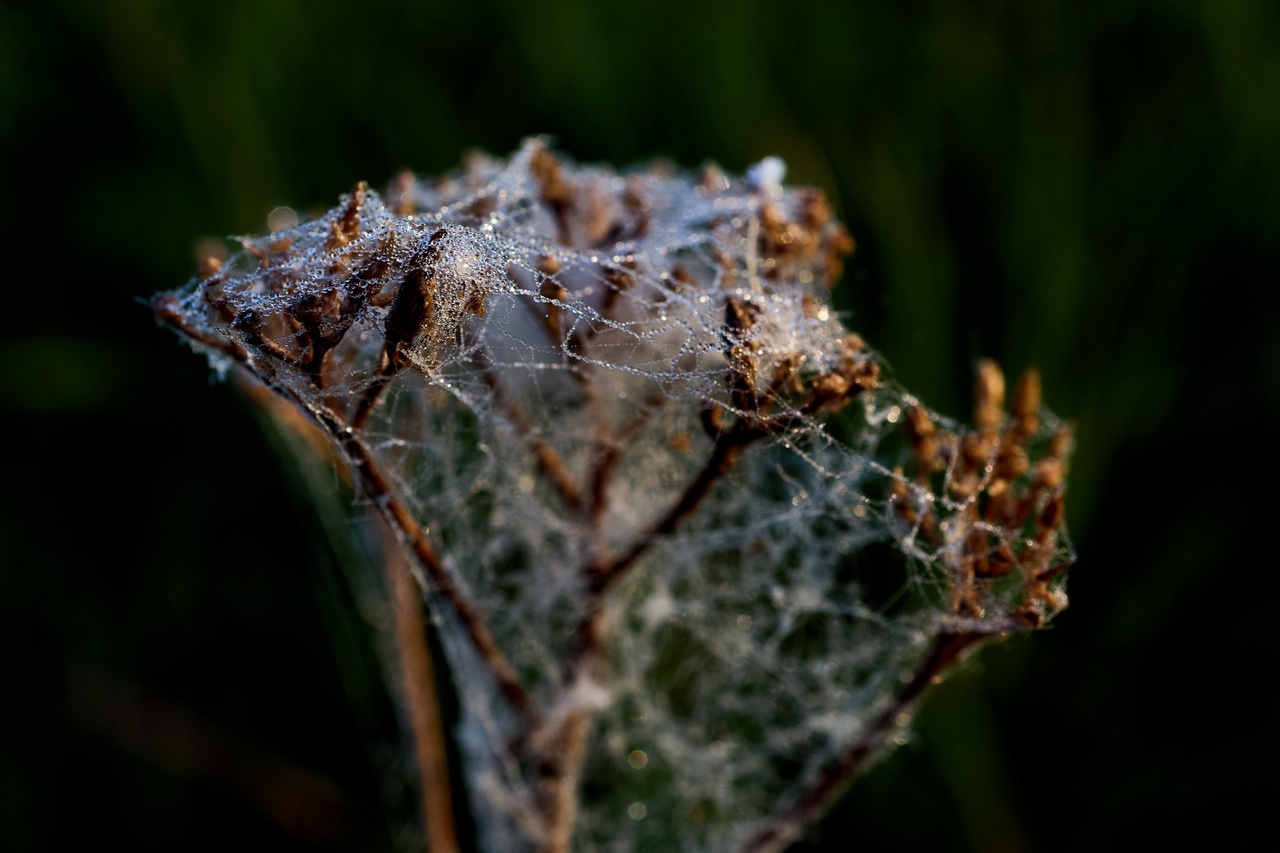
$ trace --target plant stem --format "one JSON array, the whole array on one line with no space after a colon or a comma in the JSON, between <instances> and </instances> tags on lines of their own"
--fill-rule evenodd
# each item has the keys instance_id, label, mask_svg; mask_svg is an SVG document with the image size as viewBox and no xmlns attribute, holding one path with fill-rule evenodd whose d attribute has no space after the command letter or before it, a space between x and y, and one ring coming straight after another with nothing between
<instances>
[{"instance_id":1,"label":"plant stem","mask_svg":"<svg viewBox=\"0 0 1280 853\"><path fill-rule=\"evenodd\" d=\"M420 524L395 493L375 456L356 431L349 428L329 408L308 406L288 389L281 389L306 410L341 448L367 496L396 533L405 540L420 566L431 580L435 591L447 601L471 642L497 683L501 692L516 711L527 716L532 714L532 704L519 678L492 637L482 618L439 557Z\"/></svg>"},{"instance_id":2,"label":"plant stem","mask_svg":"<svg viewBox=\"0 0 1280 853\"><path fill-rule=\"evenodd\" d=\"M246 350L232 340L208 335L187 322L175 300L165 294L153 300L152 307L158 318L197 343L232 359L281 398L291 401L325 434L339 447L355 479L393 531L404 540L437 592L447 601L473 646L512 708L527 718L533 718L533 707L523 684L492 637L482 618L436 552L421 525L396 494L375 455L362 440L358 431L325 404L307 402L293 389L257 368Z\"/></svg>"},{"instance_id":3,"label":"plant stem","mask_svg":"<svg viewBox=\"0 0 1280 853\"><path fill-rule=\"evenodd\" d=\"M508 421L525 441L534 459L567 507L575 512L580 509L582 501L581 489L562 458L553 446L539 436L535 428L517 402L511 399L484 351L478 350L474 359L481 371L483 379L493 394L496 403L503 409Z\"/></svg>"},{"instance_id":4,"label":"plant stem","mask_svg":"<svg viewBox=\"0 0 1280 853\"><path fill-rule=\"evenodd\" d=\"M443 726L423 617L421 592L407 565L391 531L383 524L383 568L392 607L397 647L407 714L420 776L426 848L429 853L458 853L459 849L454 813Z\"/></svg>"},{"instance_id":5,"label":"plant stem","mask_svg":"<svg viewBox=\"0 0 1280 853\"><path fill-rule=\"evenodd\" d=\"M610 586L663 539L673 533L679 524L694 513L716 482L733 468L745 448L755 440L764 436L767 432L751 427L739 426L718 438L707 462L668 511L639 536L633 544L619 556L598 569L601 592Z\"/></svg>"},{"instance_id":6,"label":"plant stem","mask_svg":"<svg viewBox=\"0 0 1280 853\"><path fill-rule=\"evenodd\" d=\"M555 754L551 758L549 772L543 779L549 783L544 809L546 816L547 833L541 853L569 853L578 810L578 776L582 766L591 714L585 709L577 708L568 713L551 747Z\"/></svg>"},{"instance_id":7,"label":"plant stem","mask_svg":"<svg viewBox=\"0 0 1280 853\"><path fill-rule=\"evenodd\" d=\"M825 767L811 785L786 809L773 817L768 824L741 847L739 853L778 853L797 838L848 786L856 775L863 771L892 731L902 725L904 715L908 718L923 692L972 646L991 634L981 632L943 633L936 636L924 660L908 682L897 693L893 701L872 723L865 732Z\"/></svg>"}]
</instances>

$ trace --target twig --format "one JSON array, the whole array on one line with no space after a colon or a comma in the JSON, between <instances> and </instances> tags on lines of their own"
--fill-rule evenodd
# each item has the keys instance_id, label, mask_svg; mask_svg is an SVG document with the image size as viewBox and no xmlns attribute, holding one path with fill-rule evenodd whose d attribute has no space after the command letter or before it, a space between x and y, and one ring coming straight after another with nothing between
<instances>
[{"instance_id":1,"label":"twig","mask_svg":"<svg viewBox=\"0 0 1280 853\"><path fill-rule=\"evenodd\" d=\"M552 752L543 771L543 780L547 785L544 806L547 830L540 853L569 853L578 807L577 776L582 766L590 720L589 712L580 708L572 711L567 715L552 746Z\"/></svg>"},{"instance_id":2,"label":"twig","mask_svg":"<svg viewBox=\"0 0 1280 853\"><path fill-rule=\"evenodd\" d=\"M654 393L647 398L637 412L615 435L599 442L598 457L592 474L589 506L589 514L594 528L598 529L607 508L609 485L616 469L632 442L644 426L662 406L666 401L666 396L660 393Z\"/></svg>"},{"instance_id":3,"label":"twig","mask_svg":"<svg viewBox=\"0 0 1280 853\"><path fill-rule=\"evenodd\" d=\"M360 396L353 411L348 420L349 425L354 429L361 429L384 391L399 370L398 366L384 349L381 354L374 378Z\"/></svg>"},{"instance_id":4,"label":"twig","mask_svg":"<svg viewBox=\"0 0 1280 853\"><path fill-rule=\"evenodd\" d=\"M407 544L421 568L432 581L436 590L448 603L475 649L488 668L500 691L515 710L525 717L533 717L532 704L517 674L493 639L482 619L440 558L418 522L396 494L375 456L361 438L358 431L327 406L307 403L294 391L256 368L245 349L233 341L210 336L189 324L172 297L162 296L153 301L153 308L158 318L196 342L234 359L248 372L284 398L293 402L343 451L348 465L361 487L390 526Z\"/></svg>"},{"instance_id":5,"label":"twig","mask_svg":"<svg viewBox=\"0 0 1280 853\"><path fill-rule=\"evenodd\" d=\"M427 853L457 853L459 849L442 719L434 672L423 619L421 593L385 520L380 518L376 522L384 540L381 547L382 566L395 627L394 634L406 715L414 748L421 788L424 831ZM268 411L276 423L299 437L329 465L343 472L336 449L313 419L305 417L299 408L278 396L263 384L246 380L241 383L254 401Z\"/></svg>"},{"instance_id":6,"label":"twig","mask_svg":"<svg viewBox=\"0 0 1280 853\"><path fill-rule=\"evenodd\" d=\"M740 853L776 853L798 838L805 828L843 792L856 775L866 768L870 760L891 732L900 725L903 715L908 715L924 691L969 648L990 634L979 632L951 633L946 631L936 637L928 653L918 669L866 731L825 767L814 782L786 809L771 819L767 826L746 842L740 849Z\"/></svg>"},{"instance_id":7,"label":"twig","mask_svg":"<svg viewBox=\"0 0 1280 853\"><path fill-rule=\"evenodd\" d=\"M391 600L402 679L420 779L427 851L431 853L456 853L460 849L457 836L443 727L435 684L434 670L428 648L422 609L421 593L394 542L385 542L384 547L383 568ZM384 538L391 539L391 531L383 526Z\"/></svg>"},{"instance_id":8,"label":"twig","mask_svg":"<svg viewBox=\"0 0 1280 853\"><path fill-rule=\"evenodd\" d=\"M664 515L638 536L635 542L618 557L597 567L597 583L602 593L664 538L674 532L680 523L693 514L718 480L731 470L747 446L771 431L767 428L745 420L717 438L710 457L696 476L686 487L682 494Z\"/></svg>"},{"instance_id":9,"label":"twig","mask_svg":"<svg viewBox=\"0 0 1280 853\"><path fill-rule=\"evenodd\" d=\"M372 452L356 432L344 423L329 409L307 405L288 389L281 390L303 407L340 446L366 494L395 531L404 539L437 591L449 604L475 649L487 666L503 694L514 709L526 717L532 715L532 704L517 674L493 639L481 617L441 560L416 519L395 493Z\"/></svg>"},{"instance_id":10,"label":"twig","mask_svg":"<svg viewBox=\"0 0 1280 853\"><path fill-rule=\"evenodd\" d=\"M169 326L201 346L214 350L239 362L247 367L250 358L242 346L228 339L210 335L188 324L176 300L168 294L159 294L151 300L151 308L157 319Z\"/></svg>"},{"instance_id":11,"label":"twig","mask_svg":"<svg viewBox=\"0 0 1280 853\"><path fill-rule=\"evenodd\" d=\"M731 469L747 446L770 431L759 422L742 420L734 429L720 435L706 464L664 516L647 529L623 555L610 562L597 557L588 561L581 571L587 584L584 614L576 633L576 641L565 672L565 680L571 687L588 675L598 660L604 641L604 600L609 587L663 538L673 532L680 523L694 512L716 482ZM577 709L567 715L551 744L554 753L546 763L544 778L550 785L551 793L544 805L548 831L544 853L565 853L569 848L577 806L577 775L580 770L589 720L586 710ZM604 495L604 487L599 485L597 495Z\"/></svg>"},{"instance_id":12,"label":"twig","mask_svg":"<svg viewBox=\"0 0 1280 853\"><path fill-rule=\"evenodd\" d=\"M508 396L499 377L482 349L477 349L474 360L481 371L482 377L492 392L496 401L503 409L508 420L528 445L536 462L543 471L566 505L575 512L580 510L582 503L581 490L560 454L539 435L519 404Z\"/></svg>"}]
</instances>

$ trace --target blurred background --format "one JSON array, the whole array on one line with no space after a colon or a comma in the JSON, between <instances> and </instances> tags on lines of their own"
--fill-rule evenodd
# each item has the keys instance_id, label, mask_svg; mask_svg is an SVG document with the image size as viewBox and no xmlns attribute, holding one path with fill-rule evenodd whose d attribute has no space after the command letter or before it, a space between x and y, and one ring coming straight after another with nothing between
<instances>
[{"instance_id":1,"label":"blurred background","mask_svg":"<svg viewBox=\"0 0 1280 853\"><path fill-rule=\"evenodd\" d=\"M0 846L7 850L398 849L413 826L397 725L373 638L346 583L341 554L250 402L152 321L142 300L191 276L201 239L264 231L272 208L323 209L361 178L381 187L402 166L430 175L452 168L471 147L505 155L526 135L549 132L573 158L622 165L661 156L691 168L712 157L734 172L771 153L788 161L788 181L826 189L860 244L837 294L851 325L889 358L901 382L941 412L966 415L975 359L995 356L1011 374L1038 364L1050 406L1078 424L1067 512L1079 551L1068 610L1049 630L990 649L931 696L911 743L860 781L801 850L1086 851L1131 849L1171 830L1196 847L1266 848L1280 742L1273 698L1277 578L1270 497L1280 403L1280 296L1280 7L1263 0L1112 2L691 3L497 2L49 0L0 5L0 226L8 259L1 264L0 400L5 448L0 498Z\"/></svg>"}]
</instances>

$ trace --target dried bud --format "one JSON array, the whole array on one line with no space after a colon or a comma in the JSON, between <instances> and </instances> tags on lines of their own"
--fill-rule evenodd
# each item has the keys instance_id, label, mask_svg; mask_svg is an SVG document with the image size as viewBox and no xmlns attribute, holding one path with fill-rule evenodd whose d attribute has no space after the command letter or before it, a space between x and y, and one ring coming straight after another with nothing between
<instances>
[{"instance_id":1,"label":"dried bud","mask_svg":"<svg viewBox=\"0 0 1280 853\"><path fill-rule=\"evenodd\" d=\"M215 256L209 255L202 260L197 271L197 276L202 280L206 280L211 278L221 270L223 265L221 260Z\"/></svg>"},{"instance_id":2,"label":"dried bud","mask_svg":"<svg viewBox=\"0 0 1280 853\"><path fill-rule=\"evenodd\" d=\"M1065 463L1057 457L1051 457L1043 460L1037 464L1035 471L1035 487L1041 491L1056 491L1062 486L1065 474Z\"/></svg>"},{"instance_id":3,"label":"dried bud","mask_svg":"<svg viewBox=\"0 0 1280 853\"><path fill-rule=\"evenodd\" d=\"M746 331L755 326L760 310L756 303L746 302L733 296L726 300L725 311L725 323L728 329L739 331Z\"/></svg>"},{"instance_id":4,"label":"dried bud","mask_svg":"<svg viewBox=\"0 0 1280 853\"><path fill-rule=\"evenodd\" d=\"M799 354L792 354L779 361L774 370L770 385L772 394L800 394L804 388L800 373L800 367L804 360L803 356Z\"/></svg>"},{"instance_id":5,"label":"dried bud","mask_svg":"<svg viewBox=\"0 0 1280 853\"><path fill-rule=\"evenodd\" d=\"M938 467L938 443L935 437L936 429L927 412L916 403L906 409L906 423L908 440L913 454L922 473L929 474Z\"/></svg>"},{"instance_id":6,"label":"dried bud","mask_svg":"<svg viewBox=\"0 0 1280 853\"><path fill-rule=\"evenodd\" d=\"M1042 532L1050 532L1056 530L1060 525L1065 514L1064 502L1060 493L1055 493L1050 499L1042 511L1038 519L1038 525Z\"/></svg>"},{"instance_id":7,"label":"dried bud","mask_svg":"<svg viewBox=\"0 0 1280 853\"><path fill-rule=\"evenodd\" d=\"M851 384L864 391L878 387L879 381L879 365L870 359L852 360L847 359L842 364L842 372Z\"/></svg>"},{"instance_id":8,"label":"dried bud","mask_svg":"<svg viewBox=\"0 0 1280 853\"><path fill-rule=\"evenodd\" d=\"M1017 567L1017 562L1012 552L1007 544L1002 543L990 553L986 567L986 577L993 578L1003 577L1013 573Z\"/></svg>"},{"instance_id":9,"label":"dried bud","mask_svg":"<svg viewBox=\"0 0 1280 853\"><path fill-rule=\"evenodd\" d=\"M358 237L360 233L360 211L365 199L368 188L366 183L362 181L357 184L348 195L340 215L332 221L329 235L325 248L330 251L346 246Z\"/></svg>"},{"instance_id":10,"label":"dried bud","mask_svg":"<svg viewBox=\"0 0 1280 853\"><path fill-rule=\"evenodd\" d=\"M1073 445L1073 437L1071 425L1063 425L1050 441L1049 454L1054 457L1060 459L1065 459L1070 452Z\"/></svg>"},{"instance_id":11,"label":"dried bud","mask_svg":"<svg viewBox=\"0 0 1280 853\"><path fill-rule=\"evenodd\" d=\"M408 216L414 212L414 191L415 181L412 172L405 170L397 174L393 180L388 190L388 201L398 216Z\"/></svg>"},{"instance_id":12,"label":"dried bud","mask_svg":"<svg viewBox=\"0 0 1280 853\"><path fill-rule=\"evenodd\" d=\"M1012 444L1005 444L1001 448L997 458L994 472L996 476L1014 480L1018 479L1029 470L1030 464L1026 451L1020 446Z\"/></svg>"},{"instance_id":13,"label":"dried bud","mask_svg":"<svg viewBox=\"0 0 1280 853\"><path fill-rule=\"evenodd\" d=\"M852 353L860 353L866 349L866 345L864 339L856 333L847 333L841 340L841 346L848 351Z\"/></svg>"},{"instance_id":14,"label":"dried bud","mask_svg":"<svg viewBox=\"0 0 1280 853\"><path fill-rule=\"evenodd\" d=\"M1012 402L1012 414L1015 420L1015 427L1020 434L1029 436L1035 433L1038 428L1038 419L1041 402L1041 384L1039 372L1033 368L1025 370L1017 383Z\"/></svg>"},{"instance_id":15,"label":"dried bud","mask_svg":"<svg viewBox=\"0 0 1280 853\"><path fill-rule=\"evenodd\" d=\"M969 433L964 435L960 443L962 464L965 470L971 472L976 471L985 466L990 458L993 446L993 442L989 434Z\"/></svg>"},{"instance_id":16,"label":"dried bud","mask_svg":"<svg viewBox=\"0 0 1280 853\"><path fill-rule=\"evenodd\" d=\"M547 276L553 276L559 273L563 268L562 264L556 256L547 254L538 255L537 262L537 267L538 271Z\"/></svg>"},{"instance_id":17,"label":"dried bud","mask_svg":"<svg viewBox=\"0 0 1280 853\"><path fill-rule=\"evenodd\" d=\"M570 201L572 192L564 179L562 166L559 160L543 146L533 154L529 162L530 173L542 185L541 197L544 202L553 205L565 205Z\"/></svg>"},{"instance_id":18,"label":"dried bud","mask_svg":"<svg viewBox=\"0 0 1280 853\"><path fill-rule=\"evenodd\" d=\"M1004 418L1005 383L1003 374L998 364L991 360L985 359L979 362L975 384L975 400L974 419L977 426L984 430L992 429L1000 425Z\"/></svg>"},{"instance_id":19,"label":"dried bud","mask_svg":"<svg viewBox=\"0 0 1280 853\"><path fill-rule=\"evenodd\" d=\"M812 385L814 391L817 396L827 400L843 396L849 392L850 386L849 380L839 373L833 372L825 372L814 378Z\"/></svg>"},{"instance_id":20,"label":"dried bud","mask_svg":"<svg viewBox=\"0 0 1280 853\"><path fill-rule=\"evenodd\" d=\"M727 177L719 165L713 162L707 162L703 167L699 175L696 185L698 189L707 194L711 195L727 191L730 187L730 183Z\"/></svg>"}]
</instances>

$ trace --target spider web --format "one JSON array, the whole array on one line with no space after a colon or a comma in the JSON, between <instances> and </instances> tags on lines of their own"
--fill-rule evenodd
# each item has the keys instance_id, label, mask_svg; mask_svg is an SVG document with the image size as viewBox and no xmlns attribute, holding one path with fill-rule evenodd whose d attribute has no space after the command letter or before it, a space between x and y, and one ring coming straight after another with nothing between
<instances>
[{"instance_id":1,"label":"spider web","mask_svg":"<svg viewBox=\"0 0 1280 853\"><path fill-rule=\"evenodd\" d=\"M589 713L574 846L582 851L725 850L741 843L874 723L941 633L966 631L992 635L1038 625L1066 604L1061 570L1072 556L1058 513L1069 438L1035 396L971 429L923 409L829 307L829 290L852 243L816 191L781 186L782 164L770 158L739 179L710 166L688 175L660 163L625 173L562 161L534 138L506 161L473 155L460 172L438 179L398 178L383 197L361 185L318 219L252 239L222 267L209 269L166 303L217 363L234 347L254 375L309 411L339 412L389 475L391 492L411 510L529 693L538 726L510 706L455 614L420 576L441 632L464 713L459 739L485 850L518 852L540 843L545 789L530 756L571 713ZM601 639L593 659L581 661L582 626L592 620L591 567L616 566L639 547L599 600ZM675 512L719 451L740 441L690 512Z\"/></svg>"}]
</instances>

